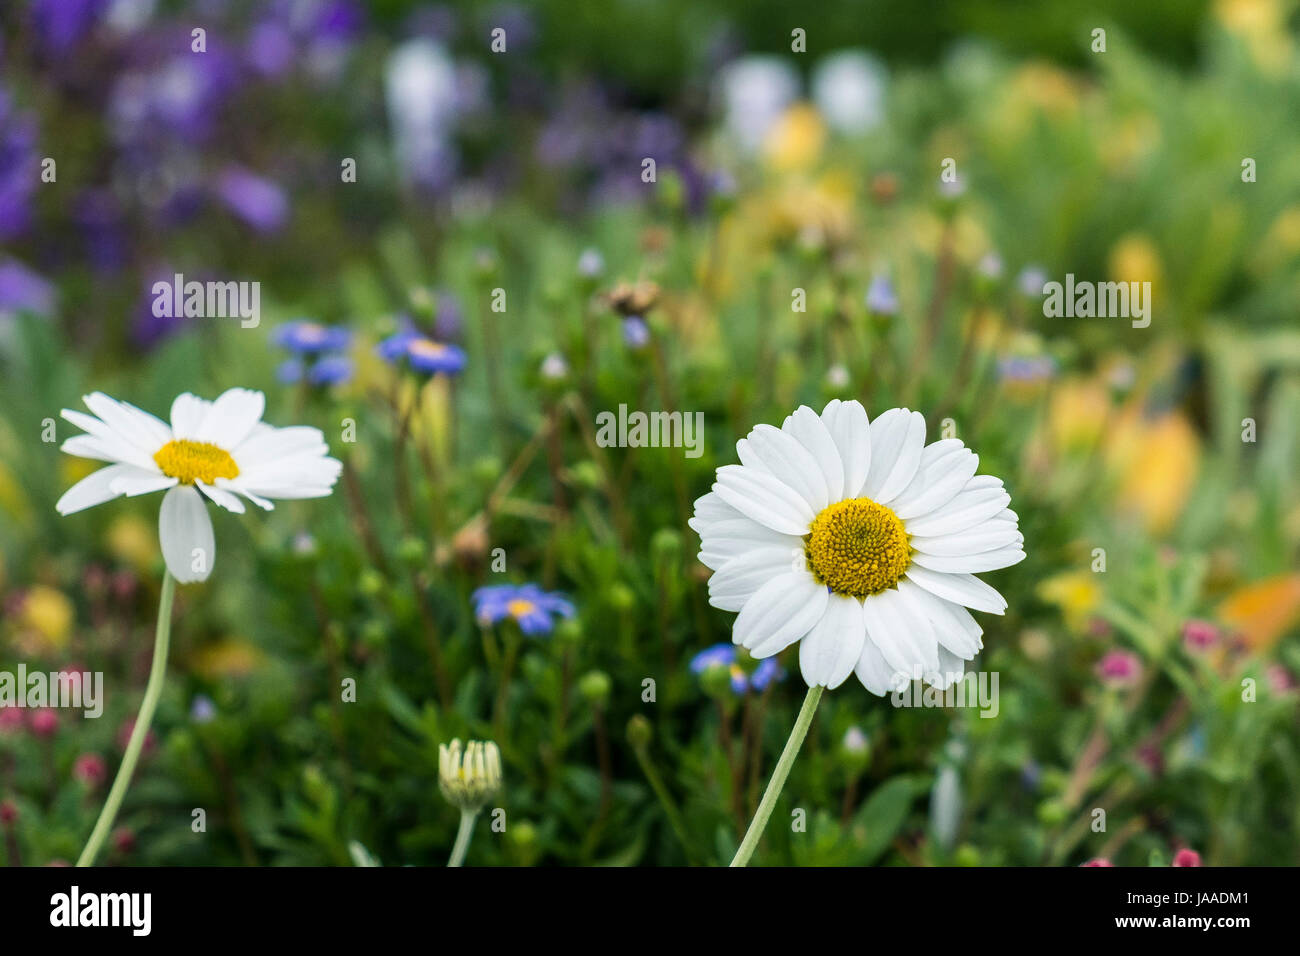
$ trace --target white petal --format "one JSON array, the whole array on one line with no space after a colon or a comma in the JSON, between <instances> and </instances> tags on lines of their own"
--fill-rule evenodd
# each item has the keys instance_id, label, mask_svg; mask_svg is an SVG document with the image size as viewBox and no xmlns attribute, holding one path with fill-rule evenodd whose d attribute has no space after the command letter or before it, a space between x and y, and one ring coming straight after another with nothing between
<instances>
[{"instance_id":1,"label":"white petal","mask_svg":"<svg viewBox=\"0 0 1300 956\"><path fill-rule=\"evenodd\" d=\"M81 428L97 441L104 452L115 456L112 460L128 463L143 469L157 472L158 468L152 457L152 453L141 448L116 431L104 422L93 416L71 409L63 409L60 414L64 419Z\"/></svg>"},{"instance_id":2,"label":"white petal","mask_svg":"<svg viewBox=\"0 0 1300 956\"><path fill-rule=\"evenodd\" d=\"M212 486L200 481L196 481L196 485L208 498L221 507L234 513L241 514L245 513L245 506L235 494L222 488Z\"/></svg>"},{"instance_id":3,"label":"white petal","mask_svg":"<svg viewBox=\"0 0 1300 956\"><path fill-rule=\"evenodd\" d=\"M937 661L937 642L928 624L918 624L910 607L904 604L896 588L865 597L863 603L868 639L874 642L891 668L911 679L919 679L927 669L932 669Z\"/></svg>"},{"instance_id":4,"label":"white petal","mask_svg":"<svg viewBox=\"0 0 1300 956\"><path fill-rule=\"evenodd\" d=\"M810 687L820 685L832 689L838 687L853 671L861 656L866 633L861 602L852 597L833 594L828 596L827 607L821 619L800 642L800 666L806 682Z\"/></svg>"},{"instance_id":5,"label":"white petal","mask_svg":"<svg viewBox=\"0 0 1300 956\"><path fill-rule=\"evenodd\" d=\"M930 536L910 535L910 544L915 551L933 555L950 555L975 554L1023 542L1023 535L1013 520L989 519L970 529L946 535Z\"/></svg>"},{"instance_id":6,"label":"white petal","mask_svg":"<svg viewBox=\"0 0 1300 956\"><path fill-rule=\"evenodd\" d=\"M700 561L715 571L725 561L756 548L767 547L781 547L789 554L802 553L804 546L801 538L777 532L765 527L733 510L734 518L718 521L706 524L694 518L688 522L701 536Z\"/></svg>"},{"instance_id":7,"label":"white petal","mask_svg":"<svg viewBox=\"0 0 1300 956\"><path fill-rule=\"evenodd\" d=\"M215 479L217 487L237 493L245 497L266 511L274 510L274 503L262 497L244 487L237 478L233 480L219 477Z\"/></svg>"},{"instance_id":8,"label":"white petal","mask_svg":"<svg viewBox=\"0 0 1300 956\"><path fill-rule=\"evenodd\" d=\"M118 435L150 456L169 440L165 437L160 441L156 426L161 426L165 430L165 426L145 413L99 392L95 392L83 397L85 404L110 428Z\"/></svg>"},{"instance_id":9,"label":"white petal","mask_svg":"<svg viewBox=\"0 0 1300 956\"><path fill-rule=\"evenodd\" d=\"M940 598L921 588L905 577L898 585L898 589L912 598L915 603L923 609L933 627L941 652L944 648L964 659L971 659L983 646L980 637L982 629L966 608Z\"/></svg>"},{"instance_id":10,"label":"white petal","mask_svg":"<svg viewBox=\"0 0 1300 956\"><path fill-rule=\"evenodd\" d=\"M924 447L925 423L920 413L899 408L889 410L877 417L870 425L872 452L871 468L862 494L880 504L887 504L906 488L916 473Z\"/></svg>"},{"instance_id":11,"label":"white petal","mask_svg":"<svg viewBox=\"0 0 1300 956\"><path fill-rule=\"evenodd\" d=\"M1007 547L974 554L947 556L940 556L918 552L912 556L914 564L936 571L950 573L980 573L1009 567L1025 559L1026 555L1017 543Z\"/></svg>"},{"instance_id":12,"label":"white petal","mask_svg":"<svg viewBox=\"0 0 1300 956\"><path fill-rule=\"evenodd\" d=\"M172 487L178 483L178 479L170 476L133 469L133 474L120 476L113 481L112 488L115 492L130 497L137 496L167 489Z\"/></svg>"},{"instance_id":13,"label":"white petal","mask_svg":"<svg viewBox=\"0 0 1300 956\"><path fill-rule=\"evenodd\" d=\"M826 481L821 469L811 452L789 433L770 425L763 424L755 427L747 437L750 448L758 457L772 475L801 495L815 513L825 508L830 502Z\"/></svg>"},{"instance_id":14,"label":"white petal","mask_svg":"<svg viewBox=\"0 0 1300 956\"><path fill-rule=\"evenodd\" d=\"M808 450L822 471L830 502L841 501L844 497L844 470L840 454L833 437L821 418L809 406L801 406L784 422L783 429Z\"/></svg>"},{"instance_id":15,"label":"white petal","mask_svg":"<svg viewBox=\"0 0 1300 956\"><path fill-rule=\"evenodd\" d=\"M826 607L828 594L827 589L816 582L810 574L805 572L788 572L768 581L745 604L736 620L733 631L733 642L746 647L755 658L766 658L778 653L808 632L820 619Z\"/></svg>"},{"instance_id":16,"label":"white petal","mask_svg":"<svg viewBox=\"0 0 1300 956\"><path fill-rule=\"evenodd\" d=\"M223 393L212 403L196 433L196 440L212 443L228 451L238 447L249 435L260 420L265 409L265 398L263 392L239 388L232 388Z\"/></svg>"},{"instance_id":17,"label":"white petal","mask_svg":"<svg viewBox=\"0 0 1300 956\"><path fill-rule=\"evenodd\" d=\"M802 535L807 532L814 515L810 505L801 495L769 474L754 469L736 465L728 465L718 469L714 491L727 503L748 517L771 529L787 534Z\"/></svg>"},{"instance_id":18,"label":"white petal","mask_svg":"<svg viewBox=\"0 0 1300 956\"><path fill-rule=\"evenodd\" d=\"M899 688L900 682L894 669L887 663L878 647L869 638L864 642L862 651L854 670L863 686L870 692L879 696L883 696Z\"/></svg>"},{"instance_id":19,"label":"white petal","mask_svg":"<svg viewBox=\"0 0 1300 956\"><path fill-rule=\"evenodd\" d=\"M995 614L1003 614L1007 606L1006 602L994 588L970 574L956 574L933 571L914 564L906 572L906 577L934 595L962 606Z\"/></svg>"},{"instance_id":20,"label":"white petal","mask_svg":"<svg viewBox=\"0 0 1300 956\"><path fill-rule=\"evenodd\" d=\"M952 534L972 528L1002 511L1010 503L1010 495L999 485L984 484L980 481L987 476L978 476L971 479L967 487L946 504L923 516L906 520L908 535L935 536Z\"/></svg>"},{"instance_id":21,"label":"white petal","mask_svg":"<svg viewBox=\"0 0 1300 956\"><path fill-rule=\"evenodd\" d=\"M126 443L119 441L108 441L86 433L68 438L61 446L61 451L73 456L109 462L123 462L132 456L132 450L121 447Z\"/></svg>"},{"instance_id":22,"label":"white petal","mask_svg":"<svg viewBox=\"0 0 1300 956\"><path fill-rule=\"evenodd\" d=\"M77 482L62 495L54 506L60 515L69 515L118 497L119 493L112 489L113 482L120 477L128 475L137 475L143 472L129 464L114 464L98 470Z\"/></svg>"},{"instance_id":23,"label":"white petal","mask_svg":"<svg viewBox=\"0 0 1300 956\"><path fill-rule=\"evenodd\" d=\"M161 547L168 570L179 583L203 582L211 573L215 559L215 544L212 526L203 498L192 485L178 485L167 492L162 502L159 520L159 536Z\"/></svg>"},{"instance_id":24,"label":"white petal","mask_svg":"<svg viewBox=\"0 0 1300 956\"><path fill-rule=\"evenodd\" d=\"M923 452L920 466L911 484L890 506L901 519L907 519L926 514L951 501L967 484L978 468L978 456L966 449L955 439L948 439L928 445Z\"/></svg>"},{"instance_id":25,"label":"white petal","mask_svg":"<svg viewBox=\"0 0 1300 956\"><path fill-rule=\"evenodd\" d=\"M242 471L250 470L288 458L306 454L328 455L328 448L321 430L308 426L295 426L283 428L276 428L262 424L254 429L247 438L229 451Z\"/></svg>"},{"instance_id":26,"label":"white petal","mask_svg":"<svg viewBox=\"0 0 1300 956\"><path fill-rule=\"evenodd\" d=\"M939 666L936 670L925 675L924 680L941 690L945 690L963 677L965 661L940 645L939 652Z\"/></svg>"},{"instance_id":27,"label":"white petal","mask_svg":"<svg viewBox=\"0 0 1300 956\"><path fill-rule=\"evenodd\" d=\"M868 476L872 459L872 448L868 415L861 403L855 400L843 402L837 399L830 401L823 411L822 419L835 442L840 455L844 473L843 499L860 497Z\"/></svg>"},{"instance_id":28,"label":"white petal","mask_svg":"<svg viewBox=\"0 0 1300 956\"><path fill-rule=\"evenodd\" d=\"M758 589L769 580L794 570L794 562L802 557L802 548L793 554L790 549L777 546L750 549L724 563L708 581L709 603L713 606L726 611L738 612Z\"/></svg>"},{"instance_id":29,"label":"white petal","mask_svg":"<svg viewBox=\"0 0 1300 956\"><path fill-rule=\"evenodd\" d=\"M197 397L190 393L183 393L174 399L170 412L172 431L175 439L197 440L197 437L212 403Z\"/></svg>"}]
</instances>

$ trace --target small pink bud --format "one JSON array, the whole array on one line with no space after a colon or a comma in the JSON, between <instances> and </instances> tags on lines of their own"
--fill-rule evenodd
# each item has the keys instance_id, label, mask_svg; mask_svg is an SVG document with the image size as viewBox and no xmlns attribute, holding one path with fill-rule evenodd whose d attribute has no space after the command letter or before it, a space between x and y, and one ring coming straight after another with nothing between
<instances>
[{"instance_id":1,"label":"small pink bud","mask_svg":"<svg viewBox=\"0 0 1300 956\"><path fill-rule=\"evenodd\" d=\"M1115 864L1104 858L1094 858L1081 865L1084 867L1113 867Z\"/></svg>"},{"instance_id":2,"label":"small pink bud","mask_svg":"<svg viewBox=\"0 0 1300 956\"><path fill-rule=\"evenodd\" d=\"M32 713L30 721L31 731L39 737L50 737L58 731L60 721L57 712L50 708L41 708Z\"/></svg>"},{"instance_id":3,"label":"small pink bud","mask_svg":"<svg viewBox=\"0 0 1300 956\"><path fill-rule=\"evenodd\" d=\"M87 785L93 789L103 782L107 773L106 763L100 755L95 753L84 753L76 758L73 767L73 775L75 779Z\"/></svg>"},{"instance_id":4,"label":"small pink bud","mask_svg":"<svg viewBox=\"0 0 1300 956\"><path fill-rule=\"evenodd\" d=\"M1186 622L1183 627L1184 644L1189 651L1198 652L1206 650L1219 642L1221 635L1217 627L1208 621L1193 619Z\"/></svg>"},{"instance_id":5,"label":"small pink bud","mask_svg":"<svg viewBox=\"0 0 1300 956\"><path fill-rule=\"evenodd\" d=\"M11 800L0 801L0 825L9 826L13 824L18 818L19 812L15 803Z\"/></svg>"},{"instance_id":6,"label":"small pink bud","mask_svg":"<svg viewBox=\"0 0 1300 956\"><path fill-rule=\"evenodd\" d=\"M134 848L136 841L135 833L127 827L120 827L113 832L111 839L116 850L122 853L128 853Z\"/></svg>"},{"instance_id":7,"label":"small pink bud","mask_svg":"<svg viewBox=\"0 0 1300 956\"><path fill-rule=\"evenodd\" d=\"M1196 851L1185 848L1177 851L1172 862L1172 866L1177 867L1202 867L1201 856Z\"/></svg>"},{"instance_id":8,"label":"small pink bud","mask_svg":"<svg viewBox=\"0 0 1300 956\"><path fill-rule=\"evenodd\" d=\"M118 734L118 747L124 751L128 745L135 726L135 718L131 717L121 727ZM141 752L143 756L150 756L156 748L156 735L150 730L146 733Z\"/></svg>"},{"instance_id":9,"label":"small pink bud","mask_svg":"<svg viewBox=\"0 0 1300 956\"><path fill-rule=\"evenodd\" d=\"M1106 683L1114 685L1128 685L1136 682L1141 670L1140 662L1137 656L1131 652L1120 650L1111 650L1104 655L1097 666L1098 676Z\"/></svg>"}]
</instances>

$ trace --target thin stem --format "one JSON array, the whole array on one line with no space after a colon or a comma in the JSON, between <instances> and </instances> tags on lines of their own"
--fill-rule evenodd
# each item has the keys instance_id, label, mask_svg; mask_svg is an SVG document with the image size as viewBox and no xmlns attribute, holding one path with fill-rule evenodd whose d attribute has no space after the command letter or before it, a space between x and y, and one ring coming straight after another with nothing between
<instances>
[{"instance_id":1,"label":"thin stem","mask_svg":"<svg viewBox=\"0 0 1300 956\"><path fill-rule=\"evenodd\" d=\"M479 811L462 810L461 818L456 840L447 865L449 867L458 867L462 866L472 835L474 825Z\"/></svg>"},{"instance_id":2,"label":"thin stem","mask_svg":"<svg viewBox=\"0 0 1300 956\"><path fill-rule=\"evenodd\" d=\"M756 847L770 817L796 757L803 743L824 689L819 685L809 689L788 740L749 828L730 866L735 867L746 866Z\"/></svg>"},{"instance_id":3,"label":"thin stem","mask_svg":"<svg viewBox=\"0 0 1300 956\"><path fill-rule=\"evenodd\" d=\"M152 664L143 699L121 764L104 806L90 837L76 865L81 867L92 866L112 826L133 775L149 729L163 687L170 639L171 616L176 580L165 570L161 591Z\"/></svg>"}]
</instances>

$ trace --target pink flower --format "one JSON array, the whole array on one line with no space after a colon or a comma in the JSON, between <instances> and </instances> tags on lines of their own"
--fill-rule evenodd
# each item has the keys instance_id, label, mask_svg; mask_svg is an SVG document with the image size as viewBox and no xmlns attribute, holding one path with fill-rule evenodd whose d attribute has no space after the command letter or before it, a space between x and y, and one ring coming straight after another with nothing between
<instances>
[{"instance_id":1,"label":"pink flower","mask_svg":"<svg viewBox=\"0 0 1300 956\"><path fill-rule=\"evenodd\" d=\"M0 801L0 825L9 826L15 822L19 814L16 804L11 800Z\"/></svg>"},{"instance_id":2,"label":"pink flower","mask_svg":"<svg viewBox=\"0 0 1300 956\"><path fill-rule=\"evenodd\" d=\"M1172 866L1177 867L1202 867L1202 862L1199 853L1190 849L1184 848L1177 851L1172 862Z\"/></svg>"},{"instance_id":3,"label":"pink flower","mask_svg":"<svg viewBox=\"0 0 1300 956\"><path fill-rule=\"evenodd\" d=\"M24 721L24 716L22 710L14 707L4 707L0 709L0 734L9 733L16 733L23 728Z\"/></svg>"},{"instance_id":4,"label":"pink flower","mask_svg":"<svg viewBox=\"0 0 1300 956\"><path fill-rule=\"evenodd\" d=\"M1081 865L1083 867L1112 867L1115 865L1107 859L1103 858L1094 858Z\"/></svg>"},{"instance_id":5,"label":"pink flower","mask_svg":"<svg viewBox=\"0 0 1300 956\"><path fill-rule=\"evenodd\" d=\"M120 728L117 740L119 748L125 750L128 745L135 726L135 718L131 717ZM141 751L142 756L149 756L156 748L156 737L152 729L147 731Z\"/></svg>"},{"instance_id":6,"label":"pink flower","mask_svg":"<svg viewBox=\"0 0 1300 956\"><path fill-rule=\"evenodd\" d=\"M121 853L128 853L135 847L136 837L134 831L127 827L123 826L116 829L112 834L111 839L114 847Z\"/></svg>"},{"instance_id":7,"label":"pink flower","mask_svg":"<svg viewBox=\"0 0 1300 956\"><path fill-rule=\"evenodd\" d=\"M1117 686L1131 685L1136 682L1141 670L1141 666L1139 658L1131 652L1120 650L1111 650L1104 655L1097 666L1097 674L1105 683Z\"/></svg>"},{"instance_id":8,"label":"pink flower","mask_svg":"<svg viewBox=\"0 0 1300 956\"><path fill-rule=\"evenodd\" d=\"M41 737L49 737L58 731L60 721L57 712L50 708L42 708L33 712L30 721L30 727L33 733Z\"/></svg>"},{"instance_id":9,"label":"pink flower","mask_svg":"<svg viewBox=\"0 0 1300 956\"><path fill-rule=\"evenodd\" d=\"M1295 682L1290 673L1286 668L1278 664L1272 664L1266 670L1266 677L1269 687L1274 693L1283 694L1293 690L1296 686Z\"/></svg>"},{"instance_id":10,"label":"pink flower","mask_svg":"<svg viewBox=\"0 0 1300 956\"><path fill-rule=\"evenodd\" d=\"M1221 633L1215 625L1207 621L1194 619L1187 621L1183 627L1183 635L1185 647L1191 652L1203 652L1218 643L1221 638Z\"/></svg>"},{"instance_id":11,"label":"pink flower","mask_svg":"<svg viewBox=\"0 0 1300 956\"><path fill-rule=\"evenodd\" d=\"M75 779L94 788L103 782L107 773L107 767L103 758L95 753L84 753L77 757L73 766L73 775Z\"/></svg>"}]
</instances>

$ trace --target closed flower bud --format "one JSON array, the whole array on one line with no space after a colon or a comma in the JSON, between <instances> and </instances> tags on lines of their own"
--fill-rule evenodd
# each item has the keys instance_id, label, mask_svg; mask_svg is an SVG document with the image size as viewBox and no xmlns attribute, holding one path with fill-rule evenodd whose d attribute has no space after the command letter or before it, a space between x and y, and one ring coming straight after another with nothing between
<instances>
[{"instance_id":1,"label":"closed flower bud","mask_svg":"<svg viewBox=\"0 0 1300 956\"><path fill-rule=\"evenodd\" d=\"M611 681L608 675L602 671L594 670L585 674L580 678L578 686L580 692L584 699L594 705L602 705L608 700L611 690Z\"/></svg>"},{"instance_id":2,"label":"closed flower bud","mask_svg":"<svg viewBox=\"0 0 1300 956\"><path fill-rule=\"evenodd\" d=\"M653 730L648 718L638 713L630 719L627 726L627 739L634 748L641 749L649 744L653 736Z\"/></svg>"},{"instance_id":3,"label":"closed flower bud","mask_svg":"<svg viewBox=\"0 0 1300 956\"><path fill-rule=\"evenodd\" d=\"M442 744L439 749L439 783L442 794L453 805L464 811L477 812L499 791L502 783L502 772L499 749L494 742L469 741L463 747L459 739L453 739L450 745Z\"/></svg>"}]
</instances>

